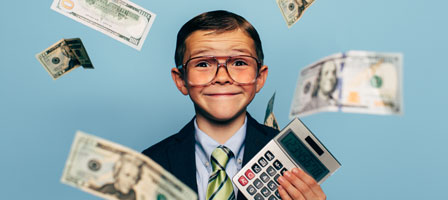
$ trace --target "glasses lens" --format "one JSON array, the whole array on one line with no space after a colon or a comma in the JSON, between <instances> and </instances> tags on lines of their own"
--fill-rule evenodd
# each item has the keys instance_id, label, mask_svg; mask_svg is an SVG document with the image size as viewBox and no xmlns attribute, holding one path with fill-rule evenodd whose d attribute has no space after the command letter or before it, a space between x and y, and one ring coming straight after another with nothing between
<instances>
[{"instance_id":1,"label":"glasses lens","mask_svg":"<svg viewBox=\"0 0 448 200\"><path fill-rule=\"evenodd\" d=\"M246 56L238 56L236 57L232 57L228 60L227 65L227 67L229 74L232 78L235 81L242 84L252 83L256 80L258 64L256 59L252 57Z\"/></svg>"},{"instance_id":2,"label":"glasses lens","mask_svg":"<svg viewBox=\"0 0 448 200\"><path fill-rule=\"evenodd\" d=\"M214 77L216 73L216 70L218 62L215 58L211 57L197 57L199 58L194 58L190 60L187 64L186 68L187 72L187 77L190 83L196 85L201 85L209 83Z\"/></svg>"},{"instance_id":3,"label":"glasses lens","mask_svg":"<svg viewBox=\"0 0 448 200\"><path fill-rule=\"evenodd\" d=\"M196 57L198 58L193 58L187 62L186 67L187 74L187 78L191 84L196 85L203 85L207 84L215 78L218 66L218 60L214 57ZM252 83L255 81L257 74L258 63L256 59L252 57L246 56L237 56L233 57L228 57L226 65L228 73L232 80L238 83L243 84Z\"/></svg>"}]
</instances>

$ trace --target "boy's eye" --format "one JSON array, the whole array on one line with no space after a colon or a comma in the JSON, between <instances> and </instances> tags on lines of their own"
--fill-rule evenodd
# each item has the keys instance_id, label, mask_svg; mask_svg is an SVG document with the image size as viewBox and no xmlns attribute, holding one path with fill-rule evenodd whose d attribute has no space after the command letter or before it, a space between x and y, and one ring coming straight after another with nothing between
<instances>
[{"instance_id":1,"label":"boy's eye","mask_svg":"<svg viewBox=\"0 0 448 200\"><path fill-rule=\"evenodd\" d=\"M246 62L242 60L237 60L233 62L233 66L244 66L248 65L247 62Z\"/></svg>"},{"instance_id":2,"label":"boy's eye","mask_svg":"<svg viewBox=\"0 0 448 200\"><path fill-rule=\"evenodd\" d=\"M202 61L197 63L193 66L198 67L208 67L211 65L209 63L205 61Z\"/></svg>"}]
</instances>

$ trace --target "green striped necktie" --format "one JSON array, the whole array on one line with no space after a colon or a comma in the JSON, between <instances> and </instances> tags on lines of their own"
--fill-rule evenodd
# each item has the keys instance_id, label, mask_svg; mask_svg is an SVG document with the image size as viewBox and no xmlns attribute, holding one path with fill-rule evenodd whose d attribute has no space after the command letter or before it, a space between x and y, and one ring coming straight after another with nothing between
<instances>
[{"instance_id":1,"label":"green striped necktie","mask_svg":"<svg viewBox=\"0 0 448 200\"><path fill-rule=\"evenodd\" d=\"M235 196L233 186L231 181L228 175L226 174L225 169L229 159L233 156L233 154L230 149L224 146L219 146L212 152L211 159L212 169L213 171L209 179L206 194L206 200L234 200Z\"/></svg>"}]
</instances>

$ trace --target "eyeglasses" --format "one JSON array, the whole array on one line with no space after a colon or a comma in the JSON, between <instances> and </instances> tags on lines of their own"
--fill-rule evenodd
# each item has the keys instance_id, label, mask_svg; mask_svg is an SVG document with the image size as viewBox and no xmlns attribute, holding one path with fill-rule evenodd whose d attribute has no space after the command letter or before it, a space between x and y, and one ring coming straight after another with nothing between
<instances>
[{"instance_id":1,"label":"eyeglasses","mask_svg":"<svg viewBox=\"0 0 448 200\"><path fill-rule=\"evenodd\" d=\"M258 75L258 70L261 65L257 58L251 56L245 55L240 55L238 56L202 56L191 58L182 65L177 67L180 69L182 66L185 73L185 76L189 82L193 86L201 86L208 85L217 75L219 67L224 66L228 74L233 81L241 85L250 84L254 83ZM224 64L219 63L218 59L226 59Z\"/></svg>"}]
</instances>

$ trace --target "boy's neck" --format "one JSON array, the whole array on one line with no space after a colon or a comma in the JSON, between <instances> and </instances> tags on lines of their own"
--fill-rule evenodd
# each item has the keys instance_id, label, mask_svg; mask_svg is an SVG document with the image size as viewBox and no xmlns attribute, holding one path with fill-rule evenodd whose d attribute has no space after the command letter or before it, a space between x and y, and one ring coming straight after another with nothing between
<instances>
[{"instance_id":1,"label":"boy's neck","mask_svg":"<svg viewBox=\"0 0 448 200\"><path fill-rule=\"evenodd\" d=\"M246 111L244 111L237 116L229 120L225 121L220 121L214 120L197 113L196 116L196 121L199 128L199 129L205 133L220 144L223 144L228 140L243 126L246 116Z\"/></svg>"}]
</instances>

